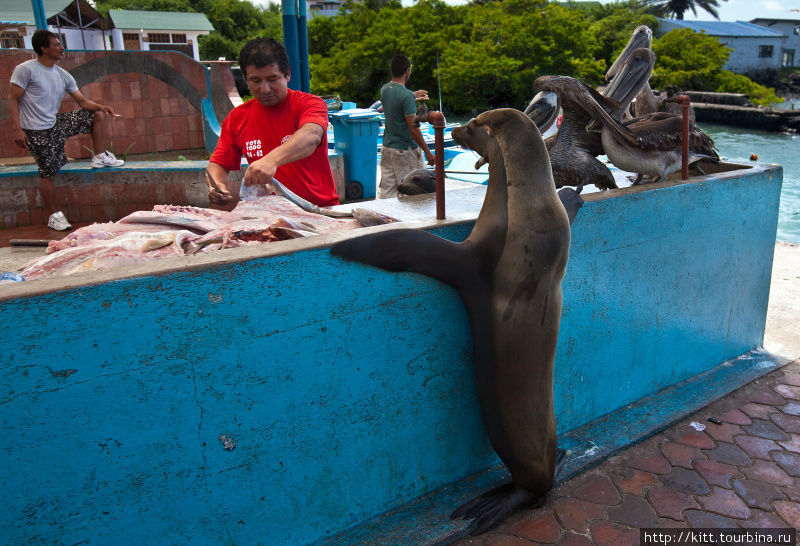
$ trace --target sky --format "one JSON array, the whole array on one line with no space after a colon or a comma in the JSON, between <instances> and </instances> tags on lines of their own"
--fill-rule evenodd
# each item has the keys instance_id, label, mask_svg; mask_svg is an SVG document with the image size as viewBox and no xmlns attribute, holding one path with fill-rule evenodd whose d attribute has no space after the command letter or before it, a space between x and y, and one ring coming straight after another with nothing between
<instances>
[{"instance_id":1,"label":"sky","mask_svg":"<svg viewBox=\"0 0 800 546\"><path fill-rule=\"evenodd\" d=\"M800 19L800 11L788 11L791 9L800 10L800 0L729 0L725 2L720 0L718 11L720 21L748 21L757 17L766 18L773 18ZM690 11L684 14L684 20L701 20L708 21L715 20L713 16L704 10L697 8L697 16ZM599 0L603 3L611 3L611 0Z\"/></svg>"},{"instance_id":2,"label":"sky","mask_svg":"<svg viewBox=\"0 0 800 546\"><path fill-rule=\"evenodd\" d=\"M748 21L757 17L772 18L800 19L800 0L732 0L724 1L720 0L719 16L721 21L734 21L739 20ZM713 16L699 8L696 16L690 11L684 14L685 20L714 20ZM266 4L271 0L249 0L258 6ZM444 0L450 4L465 4L467 0ZM612 3L616 0L598 0L604 3ZM414 0L403 0L404 5L410 4ZM788 11L792 9L797 11Z\"/></svg>"}]
</instances>

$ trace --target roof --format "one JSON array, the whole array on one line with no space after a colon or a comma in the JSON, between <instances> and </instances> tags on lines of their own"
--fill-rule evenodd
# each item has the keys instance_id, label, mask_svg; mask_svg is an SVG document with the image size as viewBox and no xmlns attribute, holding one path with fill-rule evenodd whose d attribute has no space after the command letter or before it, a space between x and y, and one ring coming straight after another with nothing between
<instances>
[{"instance_id":1,"label":"roof","mask_svg":"<svg viewBox=\"0 0 800 546\"><path fill-rule=\"evenodd\" d=\"M0 23L22 24L35 25L35 18L31 2L31 0L3 0L0 3ZM45 14L48 19L53 16L59 13L71 4L74 0L43 0L45 10Z\"/></svg>"},{"instance_id":2,"label":"roof","mask_svg":"<svg viewBox=\"0 0 800 546\"><path fill-rule=\"evenodd\" d=\"M660 22L667 23L680 27L688 28L696 32L704 31L707 35L716 36L741 37L781 37L786 36L781 32L777 31L758 25L743 21L728 22L720 21L694 21L671 19L659 19Z\"/></svg>"},{"instance_id":3,"label":"roof","mask_svg":"<svg viewBox=\"0 0 800 546\"><path fill-rule=\"evenodd\" d=\"M760 18L751 19L750 22L755 24L755 21L774 22L800 23L800 19L796 18L776 18L758 17Z\"/></svg>"},{"instance_id":4,"label":"roof","mask_svg":"<svg viewBox=\"0 0 800 546\"><path fill-rule=\"evenodd\" d=\"M176 12L166 12L119 10L109 10L109 15L116 28L123 29L167 30L212 31L215 29L203 13Z\"/></svg>"}]
</instances>

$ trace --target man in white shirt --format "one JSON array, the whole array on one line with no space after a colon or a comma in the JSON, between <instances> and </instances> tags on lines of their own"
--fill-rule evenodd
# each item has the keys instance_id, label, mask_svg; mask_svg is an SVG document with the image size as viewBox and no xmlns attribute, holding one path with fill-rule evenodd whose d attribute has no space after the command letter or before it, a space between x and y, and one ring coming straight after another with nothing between
<instances>
[{"instance_id":1,"label":"man in white shirt","mask_svg":"<svg viewBox=\"0 0 800 546\"><path fill-rule=\"evenodd\" d=\"M17 145L30 151L39 166L41 195L48 218L48 228L61 231L72 229L62 211L56 211L54 202L53 177L67 161L64 146L66 138L80 134L91 134L95 151L105 149L102 127L107 115L112 117L116 114L111 107L93 102L79 92L75 79L66 71L55 64L63 58L64 48L56 34L46 30L37 30L32 37L32 47L39 57L22 63L15 68L12 75L8 103L9 114ZM92 158L92 167L116 167L125 164L108 151L101 151ZM70 94L82 109L57 115L65 92Z\"/></svg>"}]
</instances>

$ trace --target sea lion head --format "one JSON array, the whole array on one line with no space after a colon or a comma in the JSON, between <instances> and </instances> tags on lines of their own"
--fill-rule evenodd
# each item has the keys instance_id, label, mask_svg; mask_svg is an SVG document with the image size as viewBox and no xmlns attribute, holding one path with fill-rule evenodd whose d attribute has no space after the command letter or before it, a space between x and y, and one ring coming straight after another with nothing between
<instances>
[{"instance_id":1,"label":"sea lion head","mask_svg":"<svg viewBox=\"0 0 800 546\"><path fill-rule=\"evenodd\" d=\"M455 142L478 153L482 157L476 164L476 170L481 165L491 161L492 157L499 158L500 150L497 141L492 134L492 130L488 124L489 118L487 115L493 112L493 111L483 113L469 121L467 125L454 128L452 132L452 136Z\"/></svg>"}]
</instances>

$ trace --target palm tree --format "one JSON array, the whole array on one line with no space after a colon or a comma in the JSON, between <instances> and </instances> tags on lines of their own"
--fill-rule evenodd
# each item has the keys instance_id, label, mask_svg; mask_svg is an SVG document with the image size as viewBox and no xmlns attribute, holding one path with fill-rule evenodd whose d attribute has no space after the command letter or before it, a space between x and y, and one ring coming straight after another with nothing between
<instances>
[{"instance_id":1,"label":"palm tree","mask_svg":"<svg viewBox=\"0 0 800 546\"><path fill-rule=\"evenodd\" d=\"M714 18L719 19L718 13L716 9L719 7L719 0L644 0L650 7L649 11L658 16L667 17L673 14L676 19L682 20L685 12L691 10L693 14L697 15L697 8L701 8L711 14Z\"/></svg>"}]
</instances>

